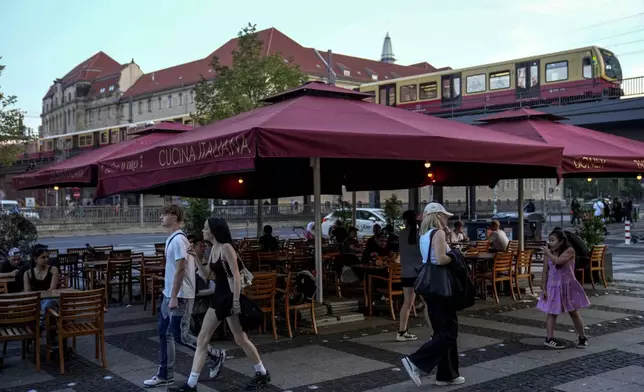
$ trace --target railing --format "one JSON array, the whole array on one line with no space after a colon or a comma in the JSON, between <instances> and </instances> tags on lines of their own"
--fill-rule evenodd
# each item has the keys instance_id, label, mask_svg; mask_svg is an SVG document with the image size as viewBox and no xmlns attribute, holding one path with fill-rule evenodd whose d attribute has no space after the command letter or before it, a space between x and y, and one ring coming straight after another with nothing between
<instances>
[{"instance_id":1,"label":"railing","mask_svg":"<svg viewBox=\"0 0 644 392\"><path fill-rule=\"evenodd\" d=\"M142 222L145 227L157 226L160 220L162 206L146 207L142 209L137 205L127 206L51 207L41 207L32 209L24 208L19 211L40 228L53 229L57 227L68 228L94 228L140 226ZM314 219L313 207L300 204L296 206L283 205L273 206L268 205L262 206L263 219L264 223L286 223L296 225L304 225ZM214 206L213 215L223 218L232 223L245 223L254 224L257 219L257 205ZM485 218L490 217L495 204L490 200L483 201L479 200L476 204L476 213L478 217ZM457 215L464 215L466 211L465 201L459 200L445 200L444 204L447 209ZM564 213L569 214L566 202L549 200L547 204L547 211L554 214ZM498 212L516 212L518 204L516 200L497 200L497 208ZM329 203L323 203L322 212L323 217L338 207ZM542 210L543 202L538 200L535 203L537 210ZM420 205L417 210L422 211L425 205ZM408 205L404 203L400 208L407 209ZM365 204L357 206L366 208L370 206Z\"/></svg>"}]
</instances>

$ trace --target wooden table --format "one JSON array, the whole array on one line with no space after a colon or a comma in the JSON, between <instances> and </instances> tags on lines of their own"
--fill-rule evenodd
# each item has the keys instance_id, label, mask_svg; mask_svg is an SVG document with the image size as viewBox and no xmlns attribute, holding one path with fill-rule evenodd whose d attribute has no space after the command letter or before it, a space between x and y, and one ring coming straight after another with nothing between
<instances>
[{"instance_id":1,"label":"wooden table","mask_svg":"<svg viewBox=\"0 0 644 392\"><path fill-rule=\"evenodd\" d=\"M60 298L60 294L63 293L74 293L81 292L83 291L73 288L63 288L61 289L44 291L40 292L41 294L41 299L45 299Z\"/></svg>"}]
</instances>

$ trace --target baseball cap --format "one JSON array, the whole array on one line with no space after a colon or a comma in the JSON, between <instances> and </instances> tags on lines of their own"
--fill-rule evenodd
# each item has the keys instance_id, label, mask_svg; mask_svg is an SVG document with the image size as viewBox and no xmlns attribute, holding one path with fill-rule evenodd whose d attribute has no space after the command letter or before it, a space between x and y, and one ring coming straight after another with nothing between
<instances>
[{"instance_id":1,"label":"baseball cap","mask_svg":"<svg viewBox=\"0 0 644 392\"><path fill-rule=\"evenodd\" d=\"M446 211L444 207L439 203L432 202L432 203L427 204L424 210L423 214L426 215L434 213L442 213L449 217L449 216L453 216L453 214Z\"/></svg>"},{"instance_id":2,"label":"baseball cap","mask_svg":"<svg viewBox=\"0 0 644 392\"><path fill-rule=\"evenodd\" d=\"M9 257L20 256L21 253L19 248L12 248L8 253L8 255Z\"/></svg>"}]
</instances>

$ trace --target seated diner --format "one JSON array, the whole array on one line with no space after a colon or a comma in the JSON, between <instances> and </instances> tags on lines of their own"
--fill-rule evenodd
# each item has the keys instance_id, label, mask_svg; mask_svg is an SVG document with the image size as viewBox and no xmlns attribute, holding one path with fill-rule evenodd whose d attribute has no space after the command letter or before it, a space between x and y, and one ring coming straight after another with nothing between
<instances>
[{"instance_id":1,"label":"seated diner","mask_svg":"<svg viewBox=\"0 0 644 392\"><path fill-rule=\"evenodd\" d=\"M506 250L508 246L509 240L506 234L500 227L500 222L497 220L493 220L490 224L489 228L491 232L488 238L490 245L490 252L502 252Z\"/></svg>"}]
</instances>

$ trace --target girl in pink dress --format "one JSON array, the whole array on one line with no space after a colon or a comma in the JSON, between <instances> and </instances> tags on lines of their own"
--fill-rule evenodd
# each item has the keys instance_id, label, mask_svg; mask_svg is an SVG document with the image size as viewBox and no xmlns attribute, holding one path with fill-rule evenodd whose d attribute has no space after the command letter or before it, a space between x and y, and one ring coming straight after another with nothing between
<instances>
[{"instance_id":1,"label":"girl in pink dress","mask_svg":"<svg viewBox=\"0 0 644 392\"><path fill-rule=\"evenodd\" d=\"M584 324L578 309L588 307L590 303L580 283L576 280L574 272L575 258L575 251L570 245L564 232L560 229L556 229L548 237L548 247L542 247L547 262L544 266L541 287L543 291L536 307L547 314L546 328L547 332L547 337L544 343L547 347L558 349L566 348L565 344L554 339L554 334L557 316L565 312L569 313L579 337L577 347L582 348L587 347L588 343L584 330Z\"/></svg>"}]
</instances>

